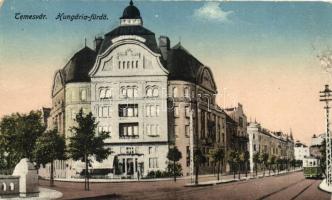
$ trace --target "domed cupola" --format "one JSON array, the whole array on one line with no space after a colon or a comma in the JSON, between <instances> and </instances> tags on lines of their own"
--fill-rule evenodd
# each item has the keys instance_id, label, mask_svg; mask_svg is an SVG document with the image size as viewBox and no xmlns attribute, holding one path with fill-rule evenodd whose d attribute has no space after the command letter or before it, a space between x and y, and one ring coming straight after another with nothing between
<instances>
[{"instance_id":1,"label":"domed cupola","mask_svg":"<svg viewBox=\"0 0 332 200\"><path fill-rule=\"evenodd\" d=\"M122 17L120 19L120 25L123 26L132 26L143 25L143 22L140 13L139 9L135 6L132 0L130 0L129 6L128 6L124 9Z\"/></svg>"}]
</instances>

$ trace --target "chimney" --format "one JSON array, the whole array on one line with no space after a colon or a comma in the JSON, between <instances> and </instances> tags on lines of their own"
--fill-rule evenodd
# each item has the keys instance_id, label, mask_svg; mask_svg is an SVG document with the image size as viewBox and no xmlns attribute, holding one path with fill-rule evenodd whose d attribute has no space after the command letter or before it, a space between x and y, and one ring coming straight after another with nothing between
<instances>
[{"instance_id":1,"label":"chimney","mask_svg":"<svg viewBox=\"0 0 332 200\"><path fill-rule=\"evenodd\" d=\"M167 54L170 49L170 41L168 37L166 36L160 36L159 39L159 47L161 51L163 59L166 60L167 60Z\"/></svg>"},{"instance_id":2,"label":"chimney","mask_svg":"<svg viewBox=\"0 0 332 200\"><path fill-rule=\"evenodd\" d=\"M95 51L98 52L101 46L103 39L102 37L95 37Z\"/></svg>"}]
</instances>

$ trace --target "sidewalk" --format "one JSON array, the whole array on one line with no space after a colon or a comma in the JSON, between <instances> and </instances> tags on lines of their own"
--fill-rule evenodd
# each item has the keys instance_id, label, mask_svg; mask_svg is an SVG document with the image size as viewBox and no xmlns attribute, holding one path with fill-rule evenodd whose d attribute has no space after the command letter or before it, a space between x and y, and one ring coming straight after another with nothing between
<instances>
[{"instance_id":1,"label":"sidewalk","mask_svg":"<svg viewBox=\"0 0 332 200\"><path fill-rule=\"evenodd\" d=\"M239 181L238 178L238 174L235 175L235 179L234 180L233 174L221 174L220 177L220 181L217 180L217 175L215 174L209 174L205 175L199 175L199 185L211 185L230 182ZM94 183L113 183L134 182L146 182L167 181L172 181L174 177L168 177L170 178L166 178L144 179L93 179L89 179L89 182ZM248 173L246 178L244 174L240 174L241 180L248 180L253 178L259 178L263 177L263 172L258 172L257 177L256 177L254 172L253 174ZM56 181L65 182L84 182L84 179L78 179L70 178L68 179L58 178L53 179ZM177 180L189 180L189 182L192 177L190 176L187 176L183 177L177 177ZM269 172L268 169L265 173L265 177L269 177ZM299 171L303 169L298 169L296 170L292 170L288 172L290 172ZM278 175L277 173L274 174L271 170L271 176ZM280 174L287 173L286 171L282 171L278 173ZM185 185L192 185L192 183L189 183ZM44 180L48 180L50 179L46 179Z\"/></svg>"},{"instance_id":2,"label":"sidewalk","mask_svg":"<svg viewBox=\"0 0 332 200\"><path fill-rule=\"evenodd\" d=\"M189 187L195 187L208 186L220 184L225 183L240 181L244 181L252 179L261 178L265 177L283 175L289 173L298 172L296 171L300 171L303 169L294 169L296 170L285 171L287 170L281 171L279 173L271 171L269 176L269 171L265 171L265 176L263 172L258 172L257 175L257 177L255 173L248 173L247 177L246 178L245 174L240 174L240 179L239 181L238 174L235 175L235 180L233 174L231 175L224 175L220 176L220 180L203 180L202 182L202 179L206 179L209 176L203 177L199 177L199 182L198 184L192 183L188 183L184 186ZM212 176L208 178L212 178L217 179L217 175L212 175Z\"/></svg>"}]
</instances>

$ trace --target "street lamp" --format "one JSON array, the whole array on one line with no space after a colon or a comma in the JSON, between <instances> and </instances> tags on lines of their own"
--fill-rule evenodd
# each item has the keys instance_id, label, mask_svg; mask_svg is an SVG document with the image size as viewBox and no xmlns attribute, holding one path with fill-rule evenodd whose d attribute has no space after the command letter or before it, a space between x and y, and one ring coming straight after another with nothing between
<instances>
[{"instance_id":1,"label":"street lamp","mask_svg":"<svg viewBox=\"0 0 332 200\"><path fill-rule=\"evenodd\" d=\"M326 182L328 186L331 186L332 184L332 166L331 147L331 136L330 131L329 112L330 108L329 106L329 102L332 101L332 90L329 89L329 85L325 85L325 87L324 91L320 91L320 101L325 102L325 106L324 108L326 111L326 177Z\"/></svg>"}]
</instances>

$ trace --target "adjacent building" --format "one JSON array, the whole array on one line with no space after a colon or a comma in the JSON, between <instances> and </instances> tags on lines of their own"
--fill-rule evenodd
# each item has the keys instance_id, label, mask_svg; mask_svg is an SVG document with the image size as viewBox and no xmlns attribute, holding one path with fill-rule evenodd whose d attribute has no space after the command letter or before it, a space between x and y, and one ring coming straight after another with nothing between
<instances>
[{"instance_id":1,"label":"adjacent building","mask_svg":"<svg viewBox=\"0 0 332 200\"><path fill-rule=\"evenodd\" d=\"M302 162L304 158L310 157L310 150L308 146L304 144L297 140L294 146L294 155L296 160L302 160Z\"/></svg>"},{"instance_id":2,"label":"adjacent building","mask_svg":"<svg viewBox=\"0 0 332 200\"><path fill-rule=\"evenodd\" d=\"M294 159L294 143L292 133L288 137L288 135L281 132L273 132L266 129L262 127L259 123L255 122L250 122L248 125L249 143L249 147L248 145L250 156L250 169L253 173L254 165L253 158L256 153L266 153L270 156L274 156L278 158Z\"/></svg>"}]
</instances>

